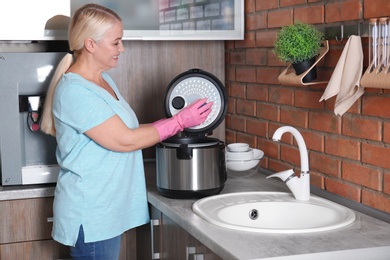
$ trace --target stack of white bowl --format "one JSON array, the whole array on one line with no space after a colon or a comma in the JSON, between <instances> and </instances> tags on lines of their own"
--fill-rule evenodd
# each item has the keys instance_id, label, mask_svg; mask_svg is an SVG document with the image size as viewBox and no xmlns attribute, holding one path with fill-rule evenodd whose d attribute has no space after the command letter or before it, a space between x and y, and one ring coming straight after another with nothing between
<instances>
[{"instance_id":1,"label":"stack of white bowl","mask_svg":"<svg viewBox=\"0 0 390 260\"><path fill-rule=\"evenodd\" d=\"M250 148L249 144L243 143L234 143L227 145L226 151L225 156L226 154L226 165L228 170L235 171L247 171L253 168L257 167L261 159L264 155L264 152L258 149Z\"/></svg>"}]
</instances>

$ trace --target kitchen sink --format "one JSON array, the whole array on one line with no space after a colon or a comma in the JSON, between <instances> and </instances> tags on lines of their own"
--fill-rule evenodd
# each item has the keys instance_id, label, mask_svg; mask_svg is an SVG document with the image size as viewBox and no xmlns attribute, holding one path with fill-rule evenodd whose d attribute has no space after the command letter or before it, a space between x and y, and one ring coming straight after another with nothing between
<instances>
[{"instance_id":1,"label":"kitchen sink","mask_svg":"<svg viewBox=\"0 0 390 260\"><path fill-rule=\"evenodd\" d=\"M194 203L192 208L195 213L207 221L221 227L243 231L269 233L303 233L324 231L337 229L348 225L354 222L356 217L354 212L348 208L328 200L319 197L311 196L310 200L304 201L296 200L291 193L277 192L239 192L237 193L223 194L207 197L199 200Z\"/></svg>"}]
</instances>

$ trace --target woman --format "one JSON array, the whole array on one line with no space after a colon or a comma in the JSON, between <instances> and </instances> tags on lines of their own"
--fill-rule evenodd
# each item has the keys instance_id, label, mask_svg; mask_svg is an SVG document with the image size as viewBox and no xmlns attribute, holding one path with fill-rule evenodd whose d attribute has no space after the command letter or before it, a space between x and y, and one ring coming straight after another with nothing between
<instances>
[{"instance_id":1,"label":"woman","mask_svg":"<svg viewBox=\"0 0 390 260\"><path fill-rule=\"evenodd\" d=\"M96 4L88 4L78 9L72 18L69 29L69 46L73 53L66 54L56 71L48 91L41 126L44 132L56 136L57 144L57 160L61 168L57 183L53 208L54 212L54 221L52 235L55 240L63 244L71 246L71 254L74 259L117 259L119 255L121 234L127 230L149 222L142 153L141 149L155 144L186 128L201 124L208 116L212 102L206 104L206 99L198 100L171 118L158 121L150 125L139 125L135 114L120 94L113 81L105 71L117 65L119 55L125 50L122 43L123 30L121 18L111 10Z\"/></svg>"}]
</instances>

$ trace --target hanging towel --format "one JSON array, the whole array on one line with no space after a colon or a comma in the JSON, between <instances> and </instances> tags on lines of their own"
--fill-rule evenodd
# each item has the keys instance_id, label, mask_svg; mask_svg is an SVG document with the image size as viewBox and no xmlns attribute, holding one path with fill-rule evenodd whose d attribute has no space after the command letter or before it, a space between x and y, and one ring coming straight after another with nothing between
<instances>
[{"instance_id":1,"label":"hanging towel","mask_svg":"<svg viewBox=\"0 0 390 260\"><path fill-rule=\"evenodd\" d=\"M339 59L334 71L324 92L319 102L326 100L336 95L337 95L334 110L335 115L343 115L355 102L364 92L364 88L359 85L363 70L363 53L361 39L359 36L352 35L348 40Z\"/></svg>"}]
</instances>

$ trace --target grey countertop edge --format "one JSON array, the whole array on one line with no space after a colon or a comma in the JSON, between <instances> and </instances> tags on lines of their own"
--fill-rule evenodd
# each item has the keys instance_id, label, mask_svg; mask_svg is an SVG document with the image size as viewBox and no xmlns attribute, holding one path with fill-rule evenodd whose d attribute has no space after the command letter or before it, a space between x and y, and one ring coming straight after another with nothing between
<instances>
[{"instance_id":1,"label":"grey countertop edge","mask_svg":"<svg viewBox=\"0 0 390 260\"><path fill-rule=\"evenodd\" d=\"M156 171L154 162L145 162L145 168L149 202L174 221L198 240L204 244L223 259L255 259L333 251L386 246L390 246L390 224L378 219L359 212L354 209L356 214L356 221L348 226L337 230L303 234L269 234L238 231L221 228L209 223L192 212L192 204L197 200L189 200L171 199L160 195L157 190L155 180ZM227 193L249 191L276 191L289 192L285 184L276 180L266 180L262 168L258 172L244 178L235 178L229 177L221 193ZM54 195L55 185L33 185L31 186L22 186L0 187L0 200L29 199L33 198L50 197Z\"/></svg>"}]
</instances>

